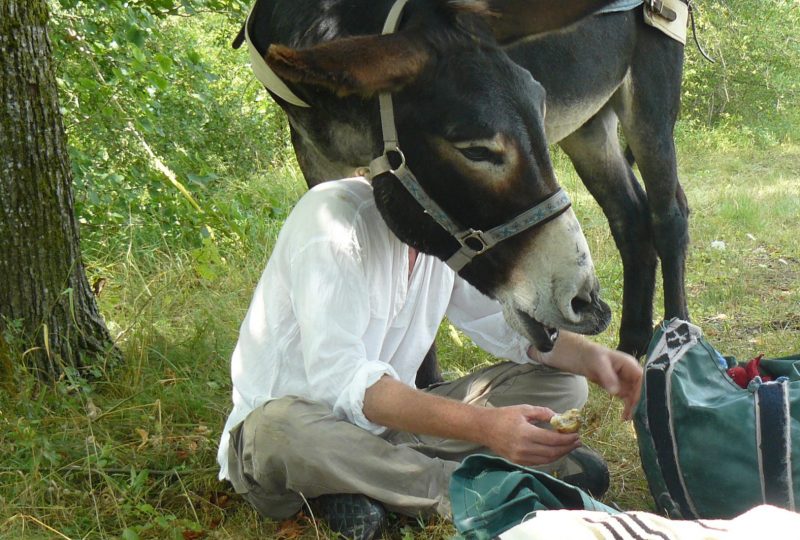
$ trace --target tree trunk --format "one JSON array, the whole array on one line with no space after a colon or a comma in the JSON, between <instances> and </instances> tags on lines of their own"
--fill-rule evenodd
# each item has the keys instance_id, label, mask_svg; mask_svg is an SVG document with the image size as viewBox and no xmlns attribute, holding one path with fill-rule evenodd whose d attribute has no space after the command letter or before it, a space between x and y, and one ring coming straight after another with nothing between
<instances>
[{"instance_id":1,"label":"tree trunk","mask_svg":"<svg viewBox=\"0 0 800 540\"><path fill-rule=\"evenodd\" d=\"M0 354L10 348L3 334L22 337L25 364L43 377L57 377L68 365L82 370L109 353L117 355L88 283L80 256L78 231L73 209L72 180L51 55L51 47L46 27L48 16L47 0L0 0L0 346Z\"/></svg>"}]
</instances>

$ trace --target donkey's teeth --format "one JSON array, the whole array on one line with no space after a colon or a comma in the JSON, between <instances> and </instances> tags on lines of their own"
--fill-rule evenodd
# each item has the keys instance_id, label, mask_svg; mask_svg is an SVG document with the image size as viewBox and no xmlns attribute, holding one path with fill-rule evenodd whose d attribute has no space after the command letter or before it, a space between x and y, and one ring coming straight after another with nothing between
<instances>
[{"instance_id":1,"label":"donkey's teeth","mask_svg":"<svg viewBox=\"0 0 800 540\"><path fill-rule=\"evenodd\" d=\"M535 348L541 352L548 352L552 349L559 334L559 330L557 328L546 326L527 313L521 310L516 310L517 315L524 326L527 334Z\"/></svg>"},{"instance_id":2,"label":"donkey's teeth","mask_svg":"<svg viewBox=\"0 0 800 540\"><path fill-rule=\"evenodd\" d=\"M556 328L545 327L545 330L548 335L548 337L551 341L554 344L557 339L558 339L559 335L559 330L560 329Z\"/></svg>"}]
</instances>

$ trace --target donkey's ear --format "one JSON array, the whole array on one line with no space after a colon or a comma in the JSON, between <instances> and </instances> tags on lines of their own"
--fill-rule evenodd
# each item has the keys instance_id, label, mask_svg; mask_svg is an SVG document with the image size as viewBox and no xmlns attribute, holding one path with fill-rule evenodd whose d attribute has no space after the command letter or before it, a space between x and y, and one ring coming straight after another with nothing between
<instances>
[{"instance_id":1,"label":"donkey's ear","mask_svg":"<svg viewBox=\"0 0 800 540\"><path fill-rule=\"evenodd\" d=\"M537 35L562 29L598 11L616 0L483 0L488 8L488 20L499 43L508 43L527 36Z\"/></svg>"},{"instance_id":2,"label":"donkey's ear","mask_svg":"<svg viewBox=\"0 0 800 540\"><path fill-rule=\"evenodd\" d=\"M393 92L414 81L424 68L430 57L430 52L416 40L402 33L351 37L325 43L306 49L298 50L275 44L269 47L265 59L278 76L287 81L300 84L306 84L327 88L340 96L355 95L366 97L385 91Z\"/></svg>"}]
</instances>

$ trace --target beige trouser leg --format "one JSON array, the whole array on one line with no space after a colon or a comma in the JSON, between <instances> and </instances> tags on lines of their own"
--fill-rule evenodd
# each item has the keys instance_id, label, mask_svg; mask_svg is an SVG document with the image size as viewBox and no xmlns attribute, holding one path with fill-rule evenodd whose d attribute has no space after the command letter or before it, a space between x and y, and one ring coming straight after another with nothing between
<instances>
[{"instance_id":1,"label":"beige trouser leg","mask_svg":"<svg viewBox=\"0 0 800 540\"><path fill-rule=\"evenodd\" d=\"M262 514L273 519L283 519L294 514L301 508L303 500L334 493L360 493L382 502L388 510L409 515L450 514L448 490L450 477L462 458L470 454L488 450L473 443L395 432L376 436L348 422L336 419L326 405L296 397L284 397L269 402L251 413L244 422L232 430L229 452L229 469L232 485ZM505 362L433 388L429 392L475 405L493 407L525 403L550 407L557 411L583 406L589 393L585 379L536 365L521 365Z\"/></svg>"}]
</instances>

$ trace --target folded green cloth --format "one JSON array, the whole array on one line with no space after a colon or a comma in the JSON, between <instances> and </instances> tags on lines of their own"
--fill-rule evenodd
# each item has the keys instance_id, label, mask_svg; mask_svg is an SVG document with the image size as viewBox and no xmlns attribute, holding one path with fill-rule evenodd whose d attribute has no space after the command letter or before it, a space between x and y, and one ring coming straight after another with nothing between
<instances>
[{"instance_id":1,"label":"folded green cloth","mask_svg":"<svg viewBox=\"0 0 800 540\"><path fill-rule=\"evenodd\" d=\"M454 523L459 534L467 540L485 540L493 538L510 528L519 524L539 510L555 510L564 509L601 511L613 514L618 511L601 503L579 489L542 472L514 464L499 457L477 454L466 458L451 477L450 492Z\"/></svg>"}]
</instances>

